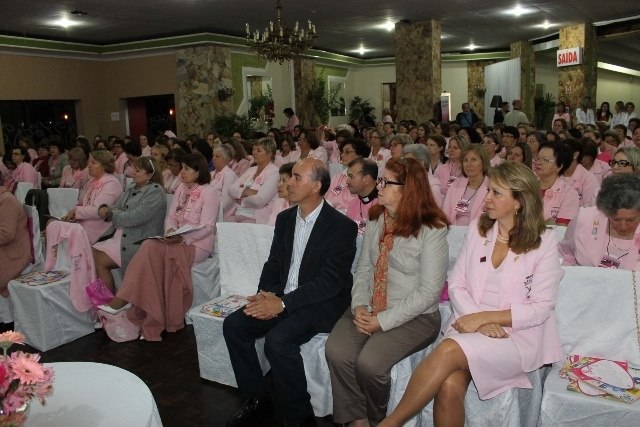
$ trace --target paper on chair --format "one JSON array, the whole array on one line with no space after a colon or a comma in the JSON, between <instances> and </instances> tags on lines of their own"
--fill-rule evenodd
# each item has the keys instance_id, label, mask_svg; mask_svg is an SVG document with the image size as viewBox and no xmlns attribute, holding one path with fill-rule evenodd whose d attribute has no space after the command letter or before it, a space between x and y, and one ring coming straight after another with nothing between
<instances>
[{"instance_id":1,"label":"paper on chair","mask_svg":"<svg viewBox=\"0 0 640 427\"><path fill-rule=\"evenodd\" d=\"M139 244L147 239L160 239L178 236L183 235L202 229L206 225L199 225L195 226L188 224L186 224L181 227L171 232L164 235L154 236L148 237L144 239L134 242L135 244Z\"/></svg>"}]
</instances>

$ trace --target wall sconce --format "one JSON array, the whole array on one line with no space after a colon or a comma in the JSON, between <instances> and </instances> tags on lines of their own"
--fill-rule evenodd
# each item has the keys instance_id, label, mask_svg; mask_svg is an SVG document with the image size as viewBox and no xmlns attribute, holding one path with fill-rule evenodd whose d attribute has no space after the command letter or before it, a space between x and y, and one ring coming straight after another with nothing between
<instances>
[{"instance_id":1,"label":"wall sconce","mask_svg":"<svg viewBox=\"0 0 640 427\"><path fill-rule=\"evenodd\" d=\"M225 86L221 86L218 90L217 94L219 101L223 102L227 100L233 96L235 92L233 88L229 88Z\"/></svg>"}]
</instances>

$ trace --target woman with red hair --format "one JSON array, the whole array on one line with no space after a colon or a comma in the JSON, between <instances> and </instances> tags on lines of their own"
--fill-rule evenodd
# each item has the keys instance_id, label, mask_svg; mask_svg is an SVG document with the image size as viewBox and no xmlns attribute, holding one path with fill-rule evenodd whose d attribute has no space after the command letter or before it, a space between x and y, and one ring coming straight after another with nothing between
<instances>
[{"instance_id":1,"label":"woman with red hair","mask_svg":"<svg viewBox=\"0 0 640 427\"><path fill-rule=\"evenodd\" d=\"M449 224L445 215L437 205L430 191L426 191L427 173L421 163L413 159L389 159L382 175L378 179L378 205L371 208L352 289L352 304L335 326L326 344L326 355L330 370L334 401L333 422L355 425L375 425L385 417L390 390L390 370L392 366L409 355L426 347L437 338L441 322L438 305L447 270L448 258L447 229Z\"/></svg>"}]
</instances>

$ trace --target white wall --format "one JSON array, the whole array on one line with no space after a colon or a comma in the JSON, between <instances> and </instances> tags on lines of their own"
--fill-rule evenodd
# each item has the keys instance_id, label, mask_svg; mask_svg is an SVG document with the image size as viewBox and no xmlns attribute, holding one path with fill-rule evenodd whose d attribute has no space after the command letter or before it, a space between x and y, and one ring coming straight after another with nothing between
<instances>
[{"instance_id":1,"label":"white wall","mask_svg":"<svg viewBox=\"0 0 640 427\"><path fill-rule=\"evenodd\" d=\"M544 84L543 96L549 93L557 100L558 98L558 70L555 62L549 62L543 58L540 60L536 56L536 71L535 69L536 77L536 85L540 84Z\"/></svg>"},{"instance_id":2,"label":"white wall","mask_svg":"<svg viewBox=\"0 0 640 427\"><path fill-rule=\"evenodd\" d=\"M364 100L368 99L371 105L376 109L375 114L377 119L381 119L382 101L382 83L391 83L396 82L395 65L385 65L383 66L369 66L365 68L354 68L348 73L347 80L345 84L345 91L347 106L348 110L349 104L355 96L359 96Z\"/></svg>"},{"instance_id":3,"label":"white wall","mask_svg":"<svg viewBox=\"0 0 640 427\"><path fill-rule=\"evenodd\" d=\"M441 70L442 82L442 90L451 93L451 111L453 118L459 112L462 104L463 103L468 101L468 82L467 63L463 61L458 61L454 62L442 62Z\"/></svg>"},{"instance_id":4,"label":"white wall","mask_svg":"<svg viewBox=\"0 0 640 427\"><path fill-rule=\"evenodd\" d=\"M598 68L598 81L596 99L596 107L600 106L601 102L606 101L610 103L612 111L615 103L620 100L626 103L630 101L636 103L636 111L638 111L638 104L640 104L640 77L628 75Z\"/></svg>"}]
</instances>

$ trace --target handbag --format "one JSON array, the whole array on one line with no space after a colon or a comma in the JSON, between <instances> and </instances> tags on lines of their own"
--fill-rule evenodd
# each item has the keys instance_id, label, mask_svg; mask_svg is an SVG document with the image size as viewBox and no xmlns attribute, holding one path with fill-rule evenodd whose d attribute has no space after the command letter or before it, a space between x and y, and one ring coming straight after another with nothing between
<instances>
[{"instance_id":1,"label":"handbag","mask_svg":"<svg viewBox=\"0 0 640 427\"><path fill-rule=\"evenodd\" d=\"M94 309L97 309L98 306L104 304L108 304L116 297L113 293L105 284L101 279L97 279L90 282L88 286L85 289L91 303Z\"/></svg>"},{"instance_id":2,"label":"handbag","mask_svg":"<svg viewBox=\"0 0 640 427\"><path fill-rule=\"evenodd\" d=\"M132 323L126 316L127 310L124 310L116 314L111 314L98 309L97 315L99 320L102 324L105 331L111 340L118 342L125 342L138 339L140 335L140 327Z\"/></svg>"}]
</instances>

